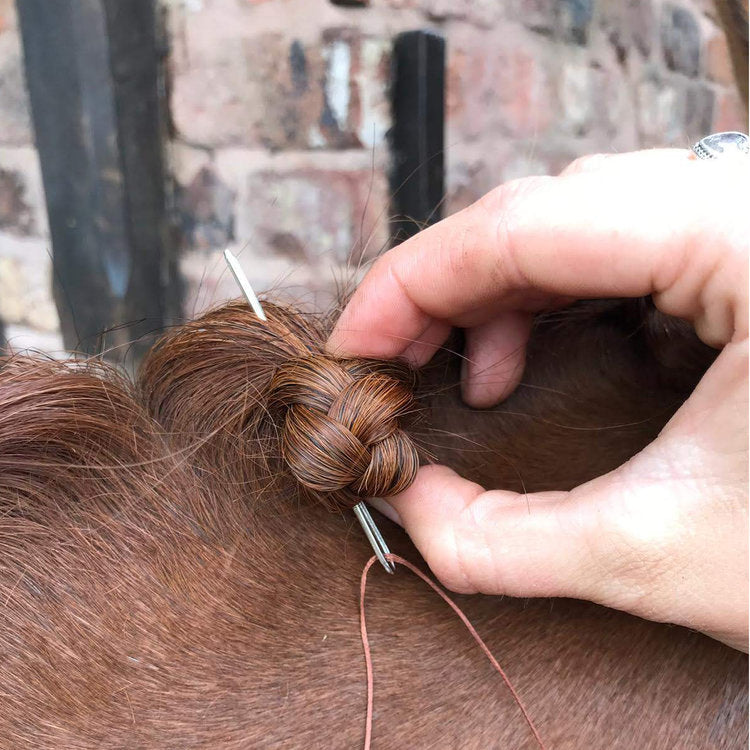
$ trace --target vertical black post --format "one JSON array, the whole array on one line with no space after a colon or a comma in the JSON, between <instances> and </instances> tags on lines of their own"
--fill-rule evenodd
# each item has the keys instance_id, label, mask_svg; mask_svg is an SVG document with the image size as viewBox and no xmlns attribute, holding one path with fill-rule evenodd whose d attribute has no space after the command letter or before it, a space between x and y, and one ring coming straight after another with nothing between
<instances>
[{"instance_id":1,"label":"vertical black post","mask_svg":"<svg viewBox=\"0 0 750 750\"><path fill-rule=\"evenodd\" d=\"M96 353L114 346L113 357L122 360L126 343L134 341L136 351L147 344L147 334L162 328L170 315L167 286L171 258L166 221L165 176L162 154L162 50L158 39L155 0L17 0L24 49L26 73L37 145L41 163L53 249L54 291L66 347Z\"/></svg>"},{"instance_id":2,"label":"vertical black post","mask_svg":"<svg viewBox=\"0 0 750 750\"><path fill-rule=\"evenodd\" d=\"M419 30L398 34L394 43L392 63L391 98L393 125L389 135L392 152L392 167L390 177L392 208L391 234L394 244L403 241L426 226L439 220L444 196L445 40L433 31Z\"/></svg>"}]
</instances>

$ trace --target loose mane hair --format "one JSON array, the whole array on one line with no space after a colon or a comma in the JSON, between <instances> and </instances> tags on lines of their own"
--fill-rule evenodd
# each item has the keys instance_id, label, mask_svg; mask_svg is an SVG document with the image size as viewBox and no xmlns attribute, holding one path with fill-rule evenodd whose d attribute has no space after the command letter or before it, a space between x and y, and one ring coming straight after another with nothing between
<instances>
[{"instance_id":1,"label":"loose mane hair","mask_svg":"<svg viewBox=\"0 0 750 750\"><path fill-rule=\"evenodd\" d=\"M0 748L26 749L361 748L364 733L365 681L357 611L360 572L372 553L348 509L363 497L392 494L409 485L420 462L438 461L487 486L526 491L569 488L616 467L652 440L691 391L715 356L682 322L662 316L645 300L592 300L537 318L523 381L513 395L496 409L467 409L458 394L460 334L418 374L401 363L334 359L322 350L333 317L309 315L265 301L268 323L260 322L244 304L231 303L168 333L147 358L134 384L101 362L64 363L10 355L0 371ZM456 598L511 677L549 748L738 748L747 746L747 657L687 629L643 621L587 602L464 596ZM535 745L515 703L442 602L409 574L371 573L368 623L375 667L375 748L527 748ZM380 516L377 520L395 552L423 566L403 531Z\"/></svg>"}]
</instances>

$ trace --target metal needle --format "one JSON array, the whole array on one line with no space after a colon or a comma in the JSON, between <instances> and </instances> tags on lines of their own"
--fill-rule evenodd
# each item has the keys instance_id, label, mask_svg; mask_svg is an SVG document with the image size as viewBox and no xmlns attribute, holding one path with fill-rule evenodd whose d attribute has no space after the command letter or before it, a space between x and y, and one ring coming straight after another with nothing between
<instances>
[{"instance_id":1,"label":"metal needle","mask_svg":"<svg viewBox=\"0 0 750 750\"><path fill-rule=\"evenodd\" d=\"M395 574L395 568L387 556L390 555L390 551L367 507L364 502L360 502L352 509L373 549L378 560L389 574ZM230 270L248 302L259 319L263 321L267 320L266 316L259 301L252 288L237 259L227 247L224 251L224 257Z\"/></svg>"},{"instance_id":2,"label":"metal needle","mask_svg":"<svg viewBox=\"0 0 750 750\"><path fill-rule=\"evenodd\" d=\"M360 502L352 508L368 539L378 559L382 565L389 574L395 574L395 567L387 556L390 555L390 551L375 522L371 515L367 506L364 502Z\"/></svg>"},{"instance_id":3,"label":"metal needle","mask_svg":"<svg viewBox=\"0 0 750 750\"><path fill-rule=\"evenodd\" d=\"M251 307L259 319L263 321L267 320L266 316L259 301L252 288L237 259L228 248L224 250L224 256L229 268Z\"/></svg>"}]
</instances>

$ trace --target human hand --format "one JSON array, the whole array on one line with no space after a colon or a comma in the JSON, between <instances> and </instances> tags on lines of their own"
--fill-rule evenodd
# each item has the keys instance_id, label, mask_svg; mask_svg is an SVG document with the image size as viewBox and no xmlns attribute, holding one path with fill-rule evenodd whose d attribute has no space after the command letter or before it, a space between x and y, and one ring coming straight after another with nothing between
<instances>
[{"instance_id":1,"label":"human hand","mask_svg":"<svg viewBox=\"0 0 750 750\"><path fill-rule=\"evenodd\" d=\"M470 207L424 231L380 257L357 290L329 338L328 349L339 356L405 357L418 366L427 362L455 326L466 329L466 362L461 383L466 402L477 407L490 406L509 394L520 379L533 312L581 298L652 296L659 310L691 321L702 341L723 350L696 389L652 444L618 469L569 491L523 495L501 490L487 491L443 466L424 466L408 491L375 505L405 528L434 572L453 591L522 596L563 596L588 599L651 619L695 628L737 648L747 650L748 628L748 210L748 172L745 160L695 161L683 150L654 150L621 155L588 157L575 162L558 177L526 178L501 186Z\"/></svg>"}]
</instances>

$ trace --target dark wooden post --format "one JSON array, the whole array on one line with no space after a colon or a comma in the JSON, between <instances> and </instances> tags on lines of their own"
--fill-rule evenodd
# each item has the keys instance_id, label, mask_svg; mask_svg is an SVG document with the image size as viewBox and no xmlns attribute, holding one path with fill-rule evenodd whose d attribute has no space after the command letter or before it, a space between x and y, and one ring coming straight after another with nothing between
<instances>
[{"instance_id":1,"label":"dark wooden post","mask_svg":"<svg viewBox=\"0 0 750 750\"><path fill-rule=\"evenodd\" d=\"M163 50L157 33L156 0L17 0L30 101L45 190L53 252L54 292L66 347L96 353L114 347L113 358L122 360L126 343L133 342L136 353L148 344L148 333L161 329L170 318L169 277L173 259L170 251L165 202L165 171L163 161Z\"/></svg>"},{"instance_id":2,"label":"dark wooden post","mask_svg":"<svg viewBox=\"0 0 750 750\"><path fill-rule=\"evenodd\" d=\"M394 245L411 236L426 226L439 220L445 191L444 170L445 48L445 40L433 31L419 30L403 33L397 36L394 43L392 65L391 97L393 124L390 134L392 165L390 177L392 208L391 234Z\"/></svg>"}]
</instances>

